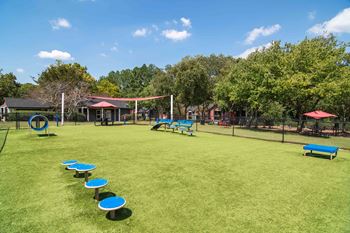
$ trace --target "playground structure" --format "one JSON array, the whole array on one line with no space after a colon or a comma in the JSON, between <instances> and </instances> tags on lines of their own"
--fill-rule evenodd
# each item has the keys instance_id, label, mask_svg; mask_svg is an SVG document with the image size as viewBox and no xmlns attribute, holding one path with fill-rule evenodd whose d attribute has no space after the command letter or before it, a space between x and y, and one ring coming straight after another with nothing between
<instances>
[{"instance_id":1,"label":"playground structure","mask_svg":"<svg viewBox=\"0 0 350 233\"><path fill-rule=\"evenodd\" d=\"M40 131L45 131L45 134L49 135L48 130L49 126L49 122L48 118L42 115L32 115L28 120L28 124L31 130L39 132ZM42 126L40 126L40 121L44 121L44 125ZM33 121L35 122L35 126L33 126Z\"/></svg>"},{"instance_id":2,"label":"playground structure","mask_svg":"<svg viewBox=\"0 0 350 233\"><path fill-rule=\"evenodd\" d=\"M165 131L168 129L172 129L172 132L175 132L175 130L179 131L182 135L185 131L188 135L192 136L194 132L193 128L192 130L193 122L192 120L177 120L175 121L171 119L161 119L156 122L156 124L150 129L152 130L156 130L160 129L163 125Z\"/></svg>"}]
</instances>

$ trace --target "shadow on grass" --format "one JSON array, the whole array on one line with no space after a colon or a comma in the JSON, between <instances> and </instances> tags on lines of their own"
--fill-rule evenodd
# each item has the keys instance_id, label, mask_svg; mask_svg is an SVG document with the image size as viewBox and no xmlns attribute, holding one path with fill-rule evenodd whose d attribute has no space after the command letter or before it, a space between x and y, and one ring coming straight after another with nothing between
<instances>
[{"instance_id":1,"label":"shadow on grass","mask_svg":"<svg viewBox=\"0 0 350 233\"><path fill-rule=\"evenodd\" d=\"M308 157L313 157L317 158L330 160L330 155L325 154L315 153L307 152L309 153L304 154ZM334 159L334 158L338 156L333 156L332 158Z\"/></svg>"},{"instance_id":2,"label":"shadow on grass","mask_svg":"<svg viewBox=\"0 0 350 233\"><path fill-rule=\"evenodd\" d=\"M197 137L194 131L192 135L190 135L186 132L182 133L178 131L166 130L151 130L154 131L166 133L170 133L174 135L185 136L193 137Z\"/></svg>"},{"instance_id":3,"label":"shadow on grass","mask_svg":"<svg viewBox=\"0 0 350 233\"><path fill-rule=\"evenodd\" d=\"M36 136L41 137L47 137L58 136L54 133L49 133L47 134L39 134Z\"/></svg>"},{"instance_id":4,"label":"shadow on grass","mask_svg":"<svg viewBox=\"0 0 350 233\"><path fill-rule=\"evenodd\" d=\"M77 173L79 174L74 174L73 177L76 178L84 178L85 176L85 174L83 173ZM93 174L90 173L88 173L88 177L89 177Z\"/></svg>"},{"instance_id":5,"label":"shadow on grass","mask_svg":"<svg viewBox=\"0 0 350 233\"><path fill-rule=\"evenodd\" d=\"M110 212L107 213L106 216L107 219L113 221L121 221L126 219L132 216L132 211L128 208L124 208L124 207L118 210L116 210L115 217L113 220L110 216Z\"/></svg>"},{"instance_id":6,"label":"shadow on grass","mask_svg":"<svg viewBox=\"0 0 350 233\"><path fill-rule=\"evenodd\" d=\"M110 197L116 196L116 194L112 192L103 192L99 193L99 201L103 201L102 200L107 198ZM93 196L93 199L95 199L95 196Z\"/></svg>"}]
</instances>

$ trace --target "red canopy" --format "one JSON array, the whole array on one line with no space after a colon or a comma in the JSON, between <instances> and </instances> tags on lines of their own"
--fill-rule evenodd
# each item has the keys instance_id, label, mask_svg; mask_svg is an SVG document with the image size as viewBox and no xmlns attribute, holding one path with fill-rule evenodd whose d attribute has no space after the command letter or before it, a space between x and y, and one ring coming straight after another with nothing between
<instances>
[{"instance_id":1,"label":"red canopy","mask_svg":"<svg viewBox=\"0 0 350 233\"><path fill-rule=\"evenodd\" d=\"M92 108L117 108L116 106L112 104L105 101L104 101L91 105Z\"/></svg>"},{"instance_id":2,"label":"red canopy","mask_svg":"<svg viewBox=\"0 0 350 233\"><path fill-rule=\"evenodd\" d=\"M145 97L129 98L114 98L110 97L94 96L90 96L90 98L95 99L113 100L126 101L140 101L156 99L167 97L168 96L159 96Z\"/></svg>"},{"instance_id":3,"label":"red canopy","mask_svg":"<svg viewBox=\"0 0 350 233\"><path fill-rule=\"evenodd\" d=\"M336 115L321 111L317 110L319 111L316 111L305 113L303 115L316 119L328 118L333 117L337 117Z\"/></svg>"}]
</instances>

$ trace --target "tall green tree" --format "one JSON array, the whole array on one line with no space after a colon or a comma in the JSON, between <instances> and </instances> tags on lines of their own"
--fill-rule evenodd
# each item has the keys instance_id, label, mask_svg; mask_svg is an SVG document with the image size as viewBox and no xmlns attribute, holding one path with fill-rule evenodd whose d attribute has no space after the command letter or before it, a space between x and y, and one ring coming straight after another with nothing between
<instances>
[{"instance_id":1,"label":"tall green tree","mask_svg":"<svg viewBox=\"0 0 350 233\"><path fill-rule=\"evenodd\" d=\"M0 68L0 103L2 104L4 100L4 97L19 97L19 93L20 83L17 82L16 76L12 73L2 73L2 71Z\"/></svg>"},{"instance_id":2,"label":"tall green tree","mask_svg":"<svg viewBox=\"0 0 350 233\"><path fill-rule=\"evenodd\" d=\"M55 64L51 65L41 73L36 81L38 83L40 92L39 93L39 98L44 102L48 103L56 109L59 109L61 102L61 94L65 92L65 106L68 111L68 118L73 112L77 111L77 107L81 101L85 99L90 95L93 90L95 86L95 79L87 72L87 68L82 66L77 63L73 63L65 64L58 60Z\"/></svg>"},{"instance_id":3,"label":"tall green tree","mask_svg":"<svg viewBox=\"0 0 350 233\"><path fill-rule=\"evenodd\" d=\"M209 76L204 66L196 59L190 57L186 57L180 62L171 68L169 75L173 75L175 80L175 87L176 99L177 103L181 103L184 107L184 111L183 115L185 115L189 106L197 106L201 105L210 98L211 91L210 88L210 81ZM178 106L180 114L182 109Z\"/></svg>"},{"instance_id":4,"label":"tall green tree","mask_svg":"<svg viewBox=\"0 0 350 233\"><path fill-rule=\"evenodd\" d=\"M119 96L119 89L117 85L113 83L106 79L102 79L97 82L96 87L97 94L101 95L105 95L111 97L115 97Z\"/></svg>"}]
</instances>

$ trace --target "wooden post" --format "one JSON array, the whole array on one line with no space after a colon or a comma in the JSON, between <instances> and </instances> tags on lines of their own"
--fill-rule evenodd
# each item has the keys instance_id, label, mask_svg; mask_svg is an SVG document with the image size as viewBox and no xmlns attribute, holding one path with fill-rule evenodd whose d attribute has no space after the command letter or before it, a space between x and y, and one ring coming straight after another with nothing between
<instances>
[{"instance_id":1,"label":"wooden post","mask_svg":"<svg viewBox=\"0 0 350 233\"><path fill-rule=\"evenodd\" d=\"M88 182L88 171L85 171L84 174L85 178L85 182Z\"/></svg>"},{"instance_id":2,"label":"wooden post","mask_svg":"<svg viewBox=\"0 0 350 233\"><path fill-rule=\"evenodd\" d=\"M99 201L99 188L95 188L95 200L98 201Z\"/></svg>"},{"instance_id":3,"label":"wooden post","mask_svg":"<svg viewBox=\"0 0 350 233\"><path fill-rule=\"evenodd\" d=\"M111 219L115 219L115 210L111 210L113 211L110 211L110 217Z\"/></svg>"}]
</instances>

